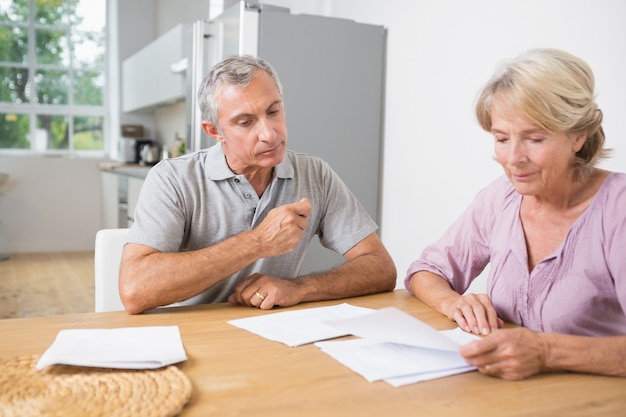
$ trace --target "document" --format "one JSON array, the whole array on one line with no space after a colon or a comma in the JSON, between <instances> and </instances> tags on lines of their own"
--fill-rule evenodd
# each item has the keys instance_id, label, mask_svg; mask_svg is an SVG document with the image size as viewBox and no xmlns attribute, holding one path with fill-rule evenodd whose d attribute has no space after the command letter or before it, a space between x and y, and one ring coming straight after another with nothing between
<instances>
[{"instance_id":1,"label":"document","mask_svg":"<svg viewBox=\"0 0 626 417\"><path fill-rule=\"evenodd\" d=\"M374 310L344 303L339 305L282 312L248 318L231 320L227 323L268 339L286 344L291 347L299 346L317 341L348 335L350 333L324 323L325 321L347 319L358 317L370 313Z\"/></svg>"},{"instance_id":2,"label":"document","mask_svg":"<svg viewBox=\"0 0 626 417\"><path fill-rule=\"evenodd\" d=\"M229 321L230 324L273 341L280 342L292 347L313 343L324 352L371 382L383 380L395 387L475 370L473 366L468 365L458 352L460 346L480 338L458 329L438 331L412 316L392 307L375 310L343 303L339 305L282 312ZM353 335L359 338L334 341L327 340L347 335Z\"/></svg>"},{"instance_id":3,"label":"document","mask_svg":"<svg viewBox=\"0 0 626 417\"><path fill-rule=\"evenodd\" d=\"M340 331L361 337L353 340L319 342L314 345L371 382L383 380L394 386L400 386L474 370L475 367L468 365L458 352L459 346L480 338L457 329L444 331L438 331L410 315L390 306L359 317L324 322Z\"/></svg>"},{"instance_id":4,"label":"document","mask_svg":"<svg viewBox=\"0 0 626 417\"><path fill-rule=\"evenodd\" d=\"M36 366L38 370L54 364L60 364L80 366L127 369L153 369L180 362L185 361L187 357L182 342L178 326L152 326L148 327L139 327L104 329L69 329L60 331L52 345L48 348L40 358Z\"/></svg>"}]
</instances>

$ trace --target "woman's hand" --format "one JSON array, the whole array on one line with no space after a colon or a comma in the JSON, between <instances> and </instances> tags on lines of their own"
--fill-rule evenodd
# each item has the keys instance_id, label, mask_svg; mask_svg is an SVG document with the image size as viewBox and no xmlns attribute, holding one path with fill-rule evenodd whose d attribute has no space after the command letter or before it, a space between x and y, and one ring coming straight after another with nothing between
<instances>
[{"instance_id":1,"label":"woman's hand","mask_svg":"<svg viewBox=\"0 0 626 417\"><path fill-rule=\"evenodd\" d=\"M456 322L460 328L469 333L480 335L487 335L501 327L503 322L497 315L496 311L489 297L485 294L467 294L462 296L456 297L454 301L443 307L443 313L451 320Z\"/></svg>"},{"instance_id":2,"label":"woman's hand","mask_svg":"<svg viewBox=\"0 0 626 417\"><path fill-rule=\"evenodd\" d=\"M480 372L510 380L520 380L546 370L546 359L548 355L548 346L541 334L520 327L511 329L504 329L494 332L480 340L465 345L460 348L460 353L470 365L476 366Z\"/></svg>"}]
</instances>

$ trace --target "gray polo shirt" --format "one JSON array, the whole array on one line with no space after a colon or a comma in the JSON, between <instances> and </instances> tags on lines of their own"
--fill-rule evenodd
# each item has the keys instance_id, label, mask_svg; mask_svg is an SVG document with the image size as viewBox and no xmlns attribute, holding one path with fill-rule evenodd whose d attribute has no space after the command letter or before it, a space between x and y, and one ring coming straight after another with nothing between
<instances>
[{"instance_id":1,"label":"gray polo shirt","mask_svg":"<svg viewBox=\"0 0 626 417\"><path fill-rule=\"evenodd\" d=\"M228 237L257 227L272 208L298 201L305 197L310 201L312 208L308 226L298 248L281 256L260 259L200 294L180 304L194 304L226 301L237 283L255 272L283 278L298 277L308 243L314 235L318 235L322 245L342 255L363 239L377 230L377 226L347 187L327 163L315 156L286 151L283 161L275 167L272 181L260 199L244 175L235 175L228 167L220 143L209 148L177 158L163 160L149 171L140 193L128 242L146 245L163 252L175 252L197 250L217 243Z\"/></svg>"}]
</instances>

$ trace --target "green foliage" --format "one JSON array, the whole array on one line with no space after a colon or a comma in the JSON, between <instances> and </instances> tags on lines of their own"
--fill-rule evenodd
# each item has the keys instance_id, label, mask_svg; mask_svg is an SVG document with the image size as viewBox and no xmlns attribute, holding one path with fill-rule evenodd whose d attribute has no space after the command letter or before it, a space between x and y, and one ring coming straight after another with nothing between
<instances>
[{"instance_id":1,"label":"green foliage","mask_svg":"<svg viewBox=\"0 0 626 417\"><path fill-rule=\"evenodd\" d=\"M76 26L83 20L75 13L80 0L35 0L35 22L42 24L70 26Z\"/></svg>"},{"instance_id":2,"label":"green foliage","mask_svg":"<svg viewBox=\"0 0 626 417\"><path fill-rule=\"evenodd\" d=\"M75 131L74 138L74 149L79 150L100 150L104 149L103 126L103 118L99 117L74 117L74 127Z\"/></svg>"},{"instance_id":3,"label":"green foliage","mask_svg":"<svg viewBox=\"0 0 626 417\"><path fill-rule=\"evenodd\" d=\"M4 114L0 113L0 148L27 149L30 147L29 141L26 139L29 131L29 116L22 114Z\"/></svg>"},{"instance_id":4,"label":"green foliage","mask_svg":"<svg viewBox=\"0 0 626 417\"><path fill-rule=\"evenodd\" d=\"M48 149L70 149L73 142L75 149L104 149L102 134L102 116L94 117L100 121L88 129L73 125L74 139L69 141L69 123L72 106L94 106L101 108L104 102L104 35L100 32L87 32L79 28L84 19L77 13L80 2L89 2L94 0L34 0L34 14L32 18L35 25L35 39L28 39L29 0L0 1L0 83L0 103L15 105L17 114L0 114L0 148L29 149L29 115L36 117L38 129L44 129L48 136ZM50 105L59 108L67 107L67 116L55 116L40 114L38 109L30 104ZM35 67L29 67L29 41L33 43L35 54ZM73 117L75 123L89 117Z\"/></svg>"},{"instance_id":5,"label":"green foliage","mask_svg":"<svg viewBox=\"0 0 626 417\"><path fill-rule=\"evenodd\" d=\"M77 71L74 75L74 100L75 104L100 106L103 105L103 78L100 72L90 71Z\"/></svg>"}]
</instances>

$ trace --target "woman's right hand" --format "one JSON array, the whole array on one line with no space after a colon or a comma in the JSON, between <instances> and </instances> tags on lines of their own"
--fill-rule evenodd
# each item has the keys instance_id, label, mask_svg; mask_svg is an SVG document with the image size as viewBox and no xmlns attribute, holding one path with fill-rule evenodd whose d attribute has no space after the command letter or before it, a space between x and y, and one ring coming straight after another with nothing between
<instances>
[{"instance_id":1,"label":"woman's right hand","mask_svg":"<svg viewBox=\"0 0 626 417\"><path fill-rule=\"evenodd\" d=\"M452 302L444 307L443 313L451 320L456 322L460 328L469 333L480 335L486 335L503 326L503 320L497 317L496 311L490 299L487 294L472 294L459 296Z\"/></svg>"}]
</instances>

